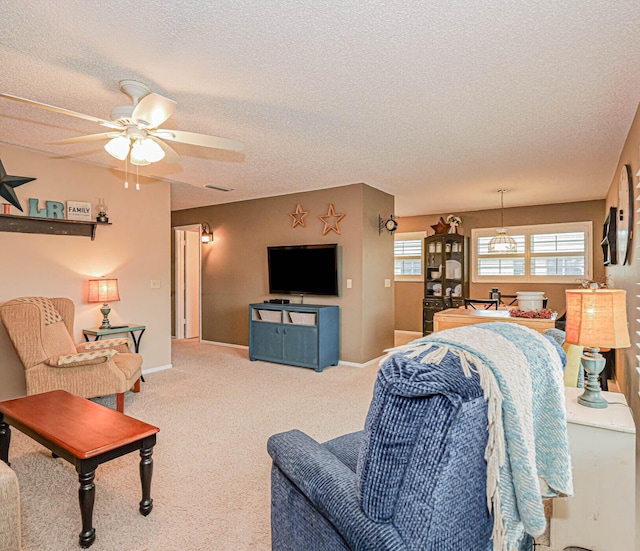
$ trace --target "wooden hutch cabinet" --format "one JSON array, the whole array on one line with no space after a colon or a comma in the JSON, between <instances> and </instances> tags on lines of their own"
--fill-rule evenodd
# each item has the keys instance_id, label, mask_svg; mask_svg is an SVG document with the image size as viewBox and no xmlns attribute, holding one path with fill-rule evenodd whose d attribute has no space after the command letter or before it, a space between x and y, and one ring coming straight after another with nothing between
<instances>
[{"instance_id":1,"label":"wooden hutch cabinet","mask_svg":"<svg viewBox=\"0 0 640 551\"><path fill-rule=\"evenodd\" d=\"M464 304L463 299L469 295L468 238L458 234L437 234L425 238L424 249L424 289L423 312L423 335L433 332L433 317L436 312L446 309L458 307Z\"/></svg>"}]
</instances>

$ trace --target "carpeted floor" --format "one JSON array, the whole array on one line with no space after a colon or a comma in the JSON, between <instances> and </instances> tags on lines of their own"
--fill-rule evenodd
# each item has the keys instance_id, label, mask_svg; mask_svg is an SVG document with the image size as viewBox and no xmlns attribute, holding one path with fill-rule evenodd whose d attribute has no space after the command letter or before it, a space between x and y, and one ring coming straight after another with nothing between
<instances>
[{"instance_id":1,"label":"carpeted floor","mask_svg":"<svg viewBox=\"0 0 640 551\"><path fill-rule=\"evenodd\" d=\"M297 427L319 441L362 428L378 368L377 362L365 368L339 366L317 373L309 369L249 361L245 350L186 341L173 341L173 369L146 375L140 394L126 393L125 413L160 427L158 442L154 450L154 469L151 492L155 507L147 518L137 513L141 495L137 452L101 465L95 474L96 494L93 520L97 535L92 551L270 550L270 459L265 449L269 435ZM22 503L23 551L79 550L78 535L81 529L76 469L62 459L53 459L49 451L14 429L10 450L10 461L19 479ZM115 397L106 397L99 402L115 408Z\"/></svg>"}]
</instances>

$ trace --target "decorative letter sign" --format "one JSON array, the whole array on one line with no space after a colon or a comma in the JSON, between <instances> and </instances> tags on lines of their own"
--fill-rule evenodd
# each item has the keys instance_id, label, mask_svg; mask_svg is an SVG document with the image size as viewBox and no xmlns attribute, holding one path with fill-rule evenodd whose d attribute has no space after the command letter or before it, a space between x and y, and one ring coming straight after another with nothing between
<instances>
[{"instance_id":1,"label":"decorative letter sign","mask_svg":"<svg viewBox=\"0 0 640 551\"><path fill-rule=\"evenodd\" d=\"M89 202L67 201L67 217L69 220L92 221L91 208L91 203Z\"/></svg>"}]
</instances>

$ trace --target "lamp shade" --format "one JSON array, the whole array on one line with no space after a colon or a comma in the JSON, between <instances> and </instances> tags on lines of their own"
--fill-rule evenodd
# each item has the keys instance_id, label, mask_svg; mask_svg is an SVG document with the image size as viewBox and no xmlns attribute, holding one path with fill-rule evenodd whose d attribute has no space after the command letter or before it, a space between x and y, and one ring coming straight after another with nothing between
<instances>
[{"instance_id":1,"label":"lamp shade","mask_svg":"<svg viewBox=\"0 0 640 551\"><path fill-rule=\"evenodd\" d=\"M118 279L93 279L89 281L89 289L88 302L98 302L105 303L119 301L120 299L118 288Z\"/></svg>"},{"instance_id":2,"label":"lamp shade","mask_svg":"<svg viewBox=\"0 0 640 551\"><path fill-rule=\"evenodd\" d=\"M126 137L121 135L111 139L104 147L107 152L114 157L120 160L124 160L129 153L130 145L130 140Z\"/></svg>"},{"instance_id":3,"label":"lamp shade","mask_svg":"<svg viewBox=\"0 0 640 551\"><path fill-rule=\"evenodd\" d=\"M489 253L517 253L517 243L513 237L507 235L507 228L499 228L497 231L498 235L492 238L488 245L488 249Z\"/></svg>"},{"instance_id":4,"label":"lamp shade","mask_svg":"<svg viewBox=\"0 0 640 551\"><path fill-rule=\"evenodd\" d=\"M165 152L157 142L150 138L146 138L142 140L142 149L144 158L151 163L161 161L165 156Z\"/></svg>"},{"instance_id":5,"label":"lamp shade","mask_svg":"<svg viewBox=\"0 0 640 551\"><path fill-rule=\"evenodd\" d=\"M575 289L566 291L566 337L565 342L592 348L626 348L630 346L626 309L626 291L617 289Z\"/></svg>"}]
</instances>

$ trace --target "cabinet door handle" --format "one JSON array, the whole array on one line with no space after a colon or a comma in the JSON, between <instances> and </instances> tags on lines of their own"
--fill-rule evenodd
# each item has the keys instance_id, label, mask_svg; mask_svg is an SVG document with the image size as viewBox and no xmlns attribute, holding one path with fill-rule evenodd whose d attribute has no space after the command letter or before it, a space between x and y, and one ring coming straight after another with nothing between
<instances>
[{"instance_id":1,"label":"cabinet door handle","mask_svg":"<svg viewBox=\"0 0 640 551\"><path fill-rule=\"evenodd\" d=\"M275 329L276 334L279 334L280 333L280 329L279 327Z\"/></svg>"},{"instance_id":2,"label":"cabinet door handle","mask_svg":"<svg viewBox=\"0 0 640 551\"><path fill-rule=\"evenodd\" d=\"M287 329L283 329L283 334L286 335L287 333Z\"/></svg>"}]
</instances>

